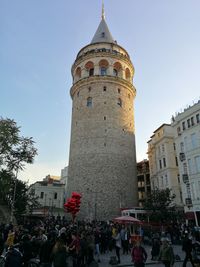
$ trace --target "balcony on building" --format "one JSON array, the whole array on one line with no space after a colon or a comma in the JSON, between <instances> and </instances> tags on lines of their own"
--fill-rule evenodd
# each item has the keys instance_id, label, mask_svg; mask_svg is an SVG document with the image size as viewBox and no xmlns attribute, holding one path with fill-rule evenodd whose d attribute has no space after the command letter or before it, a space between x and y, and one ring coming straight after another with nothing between
<instances>
[{"instance_id":1,"label":"balcony on building","mask_svg":"<svg viewBox=\"0 0 200 267\"><path fill-rule=\"evenodd\" d=\"M185 159L185 153L181 152L179 155L180 161L184 161Z\"/></svg>"},{"instance_id":2,"label":"balcony on building","mask_svg":"<svg viewBox=\"0 0 200 267\"><path fill-rule=\"evenodd\" d=\"M190 198L186 198L185 201L185 203L187 207L191 207L192 205L192 199Z\"/></svg>"},{"instance_id":3,"label":"balcony on building","mask_svg":"<svg viewBox=\"0 0 200 267\"><path fill-rule=\"evenodd\" d=\"M183 174L182 177L183 182L185 183L189 182L188 174Z\"/></svg>"}]
</instances>

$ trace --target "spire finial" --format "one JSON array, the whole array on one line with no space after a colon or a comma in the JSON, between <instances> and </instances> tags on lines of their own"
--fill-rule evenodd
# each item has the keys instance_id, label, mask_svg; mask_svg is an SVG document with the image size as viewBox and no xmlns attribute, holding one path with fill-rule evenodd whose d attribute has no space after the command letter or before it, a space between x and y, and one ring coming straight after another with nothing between
<instances>
[{"instance_id":1,"label":"spire finial","mask_svg":"<svg viewBox=\"0 0 200 267\"><path fill-rule=\"evenodd\" d=\"M102 0L102 19L105 19L105 13L104 4L104 0Z\"/></svg>"}]
</instances>

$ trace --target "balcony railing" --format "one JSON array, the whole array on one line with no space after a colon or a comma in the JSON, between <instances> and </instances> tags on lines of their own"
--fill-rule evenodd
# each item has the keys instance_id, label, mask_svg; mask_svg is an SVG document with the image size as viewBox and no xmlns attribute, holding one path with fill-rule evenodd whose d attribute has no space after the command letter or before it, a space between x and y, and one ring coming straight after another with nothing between
<instances>
[{"instance_id":1,"label":"balcony railing","mask_svg":"<svg viewBox=\"0 0 200 267\"><path fill-rule=\"evenodd\" d=\"M192 206L192 199L190 198L186 198L185 200L185 204L189 207L190 206Z\"/></svg>"},{"instance_id":2,"label":"balcony railing","mask_svg":"<svg viewBox=\"0 0 200 267\"><path fill-rule=\"evenodd\" d=\"M183 182L185 183L189 182L189 179L188 174L183 174L182 177Z\"/></svg>"},{"instance_id":3,"label":"balcony railing","mask_svg":"<svg viewBox=\"0 0 200 267\"><path fill-rule=\"evenodd\" d=\"M185 153L181 152L179 155L180 161L184 161L185 159Z\"/></svg>"}]
</instances>

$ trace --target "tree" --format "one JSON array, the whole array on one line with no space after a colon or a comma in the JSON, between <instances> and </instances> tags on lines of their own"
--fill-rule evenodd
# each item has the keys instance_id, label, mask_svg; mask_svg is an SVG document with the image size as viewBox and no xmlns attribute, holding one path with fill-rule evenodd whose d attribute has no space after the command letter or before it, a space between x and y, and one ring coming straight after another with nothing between
<instances>
[{"instance_id":1,"label":"tree","mask_svg":"<svg viewBox=\"0 0 200 267\"><path fill-rule=\"evenodd\" d=\"M18 171L24 170L26 163L32 164L34 159L37 154L37 150L34 146L34 142L32 137L24 137L20 135L20 127L18 127L15 121L7 118L7 119L0 117L0 194L0 201L10 206L14 205L11 207L20 213L24 209L28 199L27 192L27 184L17 179Z\"/></svg>"},{"instance_id":2,"label":"tree","mask_svg":"<svg viewBox=\"0 0 200 267\"><path fill-rule=\"evenodd\" d=\"M156 189L152 191L150 195L147 198L145 202L144 207L148 212L150 216L149 217L151 221L163 223L163 222L167 222L171 221L174 217L174 213L176 208L173 201L175 197L175 194L172 194L171 190L168 188L161 190L160 191L157 187Z\"/></svg>"}]
</instances>

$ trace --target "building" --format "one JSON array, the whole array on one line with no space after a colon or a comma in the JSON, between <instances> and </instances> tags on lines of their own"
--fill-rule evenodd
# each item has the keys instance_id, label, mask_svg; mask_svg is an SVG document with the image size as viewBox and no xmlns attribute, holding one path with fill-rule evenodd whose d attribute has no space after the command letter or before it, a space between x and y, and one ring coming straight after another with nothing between
<instances>
[{"instance_id":1,"label":"building","mask_svg":"<svg viewBox=\"0 0 200 267\"><path fill-rule=\"evenodd\" d=\"M67 195L67 189L68 175L68 166L64 167L61 171L61 175L60 182L65 185L65 191L64 198L66 201Z\"/></svg>"},{"instance_id":2,"label":"building","mask_svg":"<svg viewBox=\"0 0 200 267\"><path fill-rule=\"evenodd\" d=\"M177 153L178 157L180 178L181 186L182 190L182 194L186 216L186 218L191 219L191 218L195 219L197 225L200 224L200 100L197 103L187 108L182 112L177 114L175 117L172 117L172 126L174 130L175 140Z\"/></svg>"},{"instance_id":3,"label":"building","mask_svg":"<svg viewBox=\"0 0 200 267\"><path fill-rule=\"evenodd\" d=\"M64 196L65 190L65 186L64 184L60 182L60 178L59 176L55 176L47 175L42 181L38 181L33 184L30 186L29 191L31 191L38 197L38 201L42 209L40 209L40 215L58 215L59 213L63 213Z\"/></svg>"},{"instance_id":4,"label":"building","mask_svg":"<svg viewBox=\"0 0 200 267\"><path fill-rule=\"evenodd\" d=\"M134 67L126 50L118 44L112 36L105 20L104 9L103 7L101 21L91 43L82 48L79 52L72 67L73 84L70 91L71 97L73 102L72 113L71 137L68 176L67 195L70 196L73 191L77 191L82 194L82 203L79 218L98 219L110 219L120 214L120 207L125 206L136 206L138 201L136 167L135 136L134 111L134 101L136 94L136 90L133 85Z\"/></svg>"},{"instance_id":5,"label":"building","mask_svg":"<svg viewBox=\"0 0 200 267\"><path fill-rule=\"evenodd\" d=\"M139 207L143 207L144 205L144 203L148 196L151 192L150 174L149 167L149 162L148 160L144 160L142 161L137 163L137 172L138 190L138 199Z\"/></svg>"},{"instance_id":6,"label":"building","mask_svg":"<svg viewBox=\"0 0 200 267\"><path fill-rule=\"evenodd\" d=\"M182 200L182 194L181 190L180 179L176 149L174 138L174 132L173 127L169 124L163 124L157 129L156 129L148 142L148 153L149 163L151 182L151 186L152 190L156 188L160 189L164 189L168 188L172 190L172 193L176 195L174 202L176 205L181 207L183 205Z\"/></svg>"}]
</instances>

